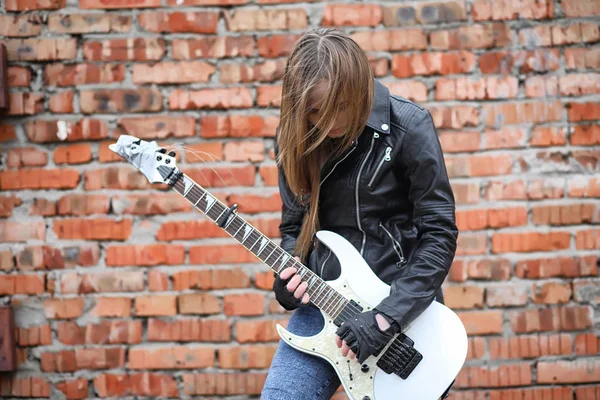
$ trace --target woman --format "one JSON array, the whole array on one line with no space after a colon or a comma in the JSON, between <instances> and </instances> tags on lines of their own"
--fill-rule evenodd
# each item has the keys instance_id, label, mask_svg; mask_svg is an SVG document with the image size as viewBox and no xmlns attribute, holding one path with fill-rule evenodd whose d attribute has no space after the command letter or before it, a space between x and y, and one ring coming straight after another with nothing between
<instances>
[{"instance_id":1,"label":"woman","mask_svg":"<svg viewBox=\"0 0 600 400\"><path fill-rule=\"evenodd\" d=\"M356 321L347 321L338 329L336 341L343 356L362 361L382 348L392 336L413 320L435 300L443 302L441 287L454 258L458 233L455 221L455 205L441 149L430 113L424 108L398 96L391 95L386 87L374 79L367 56L352 39L333 29L317 29L304 34L295 45L287 61L284 78L279 127L277 131L275 149L279 172L279 186L282 199L281 246L325 280L335 279L340 271L336 257L324 246L313 240L316 230L325 229L338 233L354 245L379 278L391 286L390 294L372 311L361 313ZM262 399L329 399L341 384L334 370L325 360L297 351L281 341L272 361L262 393ZM278 301L286 310L295 310L288 323L288 330L302 336L310 336L320 331L324 322L319 310L310 304L305 282L301 282L294 268L286 268L275 280L273 288Z\"/></svg>"}]
</instances>

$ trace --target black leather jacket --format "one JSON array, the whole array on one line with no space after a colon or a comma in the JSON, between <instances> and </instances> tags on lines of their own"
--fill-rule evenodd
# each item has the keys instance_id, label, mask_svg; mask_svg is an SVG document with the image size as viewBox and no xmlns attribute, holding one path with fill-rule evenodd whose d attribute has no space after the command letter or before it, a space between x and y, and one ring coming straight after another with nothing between
<instances>
[{"instance_id":1,"label":"black leather jacket","mask_svg":"<svg viewBox=\"0 0 600 400\"><path fill-rule=\"evenodd\" d=\"M458 233L455 221L455 202L447 174L441 147L430 113L424 108L403 98L391 94L386 86L375 80L375 95L373 107L366 126L358 139L346 153L337 159L328 161L322 168L319 212L320 229L331 230L343 236L354 245L379 278L391 286L391 294L375 307L402 327L411 322L435 300L443 303L441 287L455 255ZM295 202L280 169L279 174L279 187L283 205L280 228L282 248L291 253L300 230L304 210ZM324 279L329 280L338 277L340 272L338 260L327 247L317 242L308 259L308 267Z\"/></svg>"}]
</instances>

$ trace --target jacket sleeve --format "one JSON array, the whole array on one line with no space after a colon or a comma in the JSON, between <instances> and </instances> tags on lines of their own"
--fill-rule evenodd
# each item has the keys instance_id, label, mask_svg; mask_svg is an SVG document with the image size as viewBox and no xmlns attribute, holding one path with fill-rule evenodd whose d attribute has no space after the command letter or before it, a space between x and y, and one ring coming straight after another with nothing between
<instances>
[{"instance_id":1,"label":"jacket sleeve","mask_svg":"<svg viewBox=\"0 0 600 400\"><path fill-rule=\"evenodd\" d=\"M399 270L399 276L392 281L390 295L382 300L376 309L398 324L402 331L430 305L447 275L455 255L457 245L458 231L455 220L455 201L448 177L441 146L430 113L425 109L420 109L412 118L408 126L400 154L400 161L405 171L405 177L410 184L409 200L413 206L413 221L418 232L416 248L406 265Z\"/></svg>"},{"instance_id":2,"label":"jacket sleeve","mask_svg":"<svg viewBox=\"0 0 600 400\"><path fill-rule=\"evenodd\" d=\"M300 233L305 211L297 201L294 194L290 190L285 176L282 169L278 165L278 183L280 195L282 201L281 218L279 227L281 238L280 246L289 253L294 255L294 248L298 237ZM279 153L278 149L277 136L280 129L277 129L274 148L275 156Z\"/></svg>"}]
</instances>

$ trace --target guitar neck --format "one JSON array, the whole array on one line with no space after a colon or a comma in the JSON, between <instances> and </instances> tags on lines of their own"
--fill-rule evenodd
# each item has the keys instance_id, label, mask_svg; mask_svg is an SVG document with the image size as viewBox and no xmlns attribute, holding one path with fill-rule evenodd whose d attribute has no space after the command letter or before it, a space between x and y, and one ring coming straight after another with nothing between
<instances>
[{"instance_id":1,"label":"guitar neck","mask_svg":"<svg viewBox=\"0 0 600 400\"><path fill-rule=\"evenodd\" d=\"M286 267L293 267L297 269L297 274L308 284L307 291L312 303L333 318L337 318L349 302L346 298L330 286L323 280L282 248L268 238L236 213L232 213L224 220L230 208L220 201L182 172L178 171L175 176L171 178L171 187L215 223L221 222L221 228L264 263L270 267L276 274L280 274Z\"/></svg>"}]
</instances>

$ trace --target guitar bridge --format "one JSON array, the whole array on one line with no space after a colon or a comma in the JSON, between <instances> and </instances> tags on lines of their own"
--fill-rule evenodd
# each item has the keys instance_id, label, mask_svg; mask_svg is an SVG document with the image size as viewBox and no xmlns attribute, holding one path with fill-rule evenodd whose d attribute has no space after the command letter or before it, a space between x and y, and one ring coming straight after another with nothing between
<instances>
[{"instance_id":1,"label":"guitar bridge","mask_svg":"<svg viewBox=\"0 0 600 400\"><path fill-rule=\"evenodd\" d=\"M415 349L413 340L412 340L404 334L400 334L388 348L381 358L377 361L377 366L385 372L389 374L393 373L406 380L408 377L423 358L422 354Z\"/></svg>"}]
</instances>

